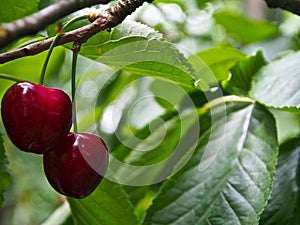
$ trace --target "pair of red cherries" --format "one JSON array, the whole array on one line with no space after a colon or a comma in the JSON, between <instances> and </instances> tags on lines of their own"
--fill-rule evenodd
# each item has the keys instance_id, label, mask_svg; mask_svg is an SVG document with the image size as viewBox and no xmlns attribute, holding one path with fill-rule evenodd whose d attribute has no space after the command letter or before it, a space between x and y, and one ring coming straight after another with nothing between
<instances>
[{"instance_id":1,"label":"pair of red cherries","mask_svg":"<svg viewBox=\"0 0 300 225\"><path fill-rule=\"evenodd\" d=\"M108 165L108 153L107 148L103 140L99 137L93 134L87 133L79 133L69 132L72 124L72 104L70 99L66 93L61 90L47 87L29 82L18 82L9 88L2 99L1 108L2 118L5 128L10 139L21 151L43 154L44 171L49 182L55 190L64 195L76 198L83 198L91 194L103 178Z\"/></svg>"}]
</instances>

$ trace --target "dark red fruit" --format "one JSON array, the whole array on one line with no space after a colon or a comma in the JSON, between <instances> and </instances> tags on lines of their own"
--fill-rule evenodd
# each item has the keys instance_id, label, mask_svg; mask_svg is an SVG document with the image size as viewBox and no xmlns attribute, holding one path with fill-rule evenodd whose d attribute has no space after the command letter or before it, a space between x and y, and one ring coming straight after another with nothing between
<instances>
[{"instance_id":1,"label":"dark red fruit","mask_svg":"<svg viewBox=\"0 0 300 225\"><path fill-rule=\"evenodd\" d=\"M8 135L12 142L20 149L24 151L40 154L44 153L54 147L68 132L72 123L72 104L70 99L67 94L60 90L49 88L29 82L19 82L10 87L5 94L2 100L1 107L2 119Z\"/></svg>"},{"instance_id":2,"label":"dark red fruit","mask_svg":"<svg viewBox=\"0 0 300 225\"><path fill-rule=\"evenodd\" d=\"M56 148L44 154L43 160L45 173L48 180L51 185L55 190L64 195L76 198L83 198L92 193L99 183L102 180L107 168L109 155L104 141L99 137L95 135L87 133L76 133L70 132L61 142Z\"/></svg>"}]
</instances>

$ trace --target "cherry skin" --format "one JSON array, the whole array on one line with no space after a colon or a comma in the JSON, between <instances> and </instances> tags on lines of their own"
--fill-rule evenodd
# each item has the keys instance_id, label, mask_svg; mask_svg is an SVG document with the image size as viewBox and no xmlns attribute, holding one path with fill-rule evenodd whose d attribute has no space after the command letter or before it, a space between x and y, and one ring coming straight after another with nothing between
<instances>
[{"instance_id":1,"label":"cherry skin","mask_svg":"<svg viewBox=\"0 0 300 225\"><path fill-rule=\"evenodd\" d=\"M57 89L49 88L29 82L18 82L9 88L2 99L1 108L2 119L8 135L12 142L20 149L24 151L40 154L44 153L54 147L59 142L61 138L67 135L72 123L72 104L68 95L61 90Z\"/></svg>"},{"instance_id":2,"label":"cherry skin","mask_svg":"<svg viewBox=\"0 0 300 225\"><path fill-rule=\"evenodd\" d=\"M56 191L64 195L76 198L83 198L91 194L103 178L104 175L107 169L109 156L106 145L102 139L94 134L84 133L77 133L69 132L69 134L58 144L56 148L45 153L43 157L44 170L49 183Z\"/></svg>"}]
</instances>

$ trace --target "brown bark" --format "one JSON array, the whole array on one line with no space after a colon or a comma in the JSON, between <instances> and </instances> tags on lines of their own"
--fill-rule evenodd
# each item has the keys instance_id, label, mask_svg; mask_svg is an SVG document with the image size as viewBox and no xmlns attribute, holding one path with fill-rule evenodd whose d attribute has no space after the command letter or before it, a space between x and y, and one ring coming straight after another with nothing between
<instances>
[{"instance_id":1,"label":"brown bark","mask_svg":"<svg viewBox=\"0 0 300 225\"><path fill-rule=\"evenodd\" d=\"M82 43L88 40L92 36L101 31L104 30L115 27L123 21L127 15L129 15L145 2L151 2L154 0L120 0L117 4L96 17L94 22L90 24L70 32L63 34L56 45L62 45L66 43L75 42ZM34 43L30 45L8 52L0 54L0 64L19 58L26 56L34 55L46 50L49 48L54 38L51 38L46 40Z\"/></svg>"},{"instance_id":2,"label":"brown bark","mask_svg":"<svg viewBox=\"0 0 300 225\"><path fill-rule=\"evenodd\" d=\"M0 26L0 48L23 36L32 35L43 29L48 25L71 13L81 9L87 7L98 4L106 4L112 0L63 0L56 2L58 3L49 6L40 11L37 12L25 18L17 20L13 22L5 24Z\"/></svg>"}]
</instances>

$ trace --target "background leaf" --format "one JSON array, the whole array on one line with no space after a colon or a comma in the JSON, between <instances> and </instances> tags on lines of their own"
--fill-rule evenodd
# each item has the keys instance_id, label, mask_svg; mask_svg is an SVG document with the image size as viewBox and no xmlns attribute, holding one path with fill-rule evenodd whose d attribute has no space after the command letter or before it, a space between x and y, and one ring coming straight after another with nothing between
<instances>
[{"instance_id":1,"label":"background leaf","mask_svg":"<svg viewBox=\"0 0 300 225\"><path fill-rule=\"evenodd\" d=\"M0 18L0 26L4 23L12 22L18 19L21 19L38 11L39 9L39 0L24 0L16 1L12 0L9 0L5 1L0 1L0 11L1 9ZM0 53L2 53L10 51L29 41L33 41L33 39L37 39L39 38L41 39L40 35L36 35L23 37L18 39L14 41L10 44L1 48L0 49Z\"/></svg>"},{"instance_id":2,"label":"background leaf","mask_svg":"<svg viewBox=\"0 0 300 225\"><path fill-rule=\"evenodd\" d=\"M202 51L196 54L202 61L203 59L204 64L203 68L199 68L199 60L195 61L195 56L190 57L190 60L196 63L191 63L197 68L196 72L200 74L198 77L203 79L207 84L213 84L219 81L223 81L229 77L229 69L238 61L246 57L246 55L240 51L235 48L226 46L221 46ZM206 71L208 67L211 71Z\"/></svg>"},{"instance_id":3,"label":"background leaf","mask_svg":"<svg viewBox=\"0 0 300 225\"><path fill-rule=\"evenodd\" d=\"M212 108L200 119L206 125L212 111L216 119L211 125L211 129L205 130L200 139L196 153L189 162L179 173L167 180L154 200L145 218L144 225L166 224L179 225L193 224L202 225L225 225L240 224L244 225L257 224L259 216L267 202L270 194L276 162L277 150L277 144L274 117L262 107L246 99L236 99L232 97L225 97L225 99L218 99L211 103ZM226 112L225 107L224 102L226 103Z\"/></svg>"},{"instance_id":4,"label":"background leaf","mask_svg":"<svg viewBox=\"0 0 300 225\"><path fill-rule=\"evenodd\" d=\"M57 2L59 0L39 0L39 9L42 9L48 6Z\"/></svg>"},{"instance_id":5,"label":"background leaf","mask_svg":"<svg viewBox=\"0 0 300 225\"><path fill-rule=\"evenodd\" d=\"M0 134L0 179L0 208L2 207L2 203L4 199L4 194L8 189L9 188L11 179L10 174L8 170L8 161L5 155L5 153L2 136Z\"/></svg>"},{"instance_id":6,"label":"background leaf","mask_svg":"<svg viewBox=\"0 0 300 225\"><path fill-rule=\"evenodd\" d=\"M292 111L299 111L300 107L300 69L298 63L300 59L300 52L293 54L289 55L279 60L272 62L266 66L262 68L259 72L255 77L253 82L251 91L250 93L253 98L262 103L270 107Z\"/></svg>"},{"instance_id":7,"label":"background leaf","mask_svg":"<svg viewBox=\"0 0 300 225\"><path fill-rule=\"evenodd\" d=\"M216 0L196 0L197 5L199 8L203 8L206 4L210 2L214 2Z\"/></svg>"},{"instance_id":8,"label":"background leaf","mask_svg":"<svg viewBox=\"0 0 300 225\"><path fill-rule=\"evenodd\" d=\"M300 142L299 137L297 138L291 139L280 146L280 153L276 170L274 184L272 190L272 194L268 204L262 215L260 224L265 225L280 225L284 224L293 225L299 225L300 221Z\"/></svg>"},{"instance_id":9,"label":"background leaf","mask_svg":"<svg viewBox=\"0 0 300 225\"><path fill-rule=\"evenodd\" d=\"M97 189L88 197L80 200L78 200L71 198L67 198L70 205L75 224L86 225L117 225L124 224L137 225L138 223L137 219L133 213L134 209L128 198L125 191L121 187L119 184L110 181L105 178L99 185Z\"/></svg>"},{"instance_id":10,"label":"background leaf","mask_svg":"<svg viewBox=\"0 0 300 225\"><path fill-rule=\"evenodd\" d=\"M252 43L268 39L273 38L279 35L279 30L278 26L272 24L266 21L257 21L249 19L235 12L231 11L221 11L214 14L215 19L217 24L221 25L230 36L244 43Z\"/></svg>"},{"instance_id":11,"label":"background leaf","mask_svg":"<svg viewBox=\"0 0 300 225\"><path fill-rule=\"evenodd\" d=\"M39 7L39 0L20 0L16 1L12 0L7 0L3 1L0 1L0 7L1 11L0 18L0 24L5 22L9 22L22 18L35 12L38 11Z\"/></svg>"},{"instance_id":12,"label":"background leaf","mask_svg":"<svg viewBox=\"0 0 300 225\"><path fill-rule=\"evenodd\" d=\"M153 2L153 4L166 3L173 4L171 3L176 4L181 7L181 8L184 12L186 9L185 1L183 0L157 0Z\"/></svg>"},{"instance_id":13,"label":"background leaf","mask_svg":"<svg viewBox=\"0 0 300 225\"><path fill-rule=\"evenodd\" d=\"M0 65L0 73L8 74L14 76L18 77L22 79L37 83L39 80L39 76L41 72L43 63L46 56L47 52L42 53L31 57L26 57L3 64ZM61 47L55 48L49 61L46 73L45 83L47 84L47 77L56 75L64 62L65 52L65 48ZM0 83L0 99L10 85L14 84L14 82L7 80L2 79Z\"/></svg>"},{"instance_id":14,"label":"background leaf","mask_svg":"<svg viewBox=\"0 0 300 225\"><path fill-rule=\"evenodd\" d=\"M136 136L132 136L124 140L114 151L114 156L120 160L120 157L128 167L121 164L113 165L114 172L116 177L123 182L136 185L147 184L152 184L160 182L175 172L187 162L192 155L199 136L199 123L197 115L195 111L190 111L175 117L173 112L173 117L166 121L162 121L163 116L153 121L147 126L136 133ZM112 166L114 161L110 162ZM138 167L129 167L132 165ZM149 132L149 127L151 128Z\"/></svg>"},{"instance_id":15,"label":"background leaf","mask_svg":"<svg viewBox=\"0 0 300 225\"><path fill-rule=\"evenodd\" d=\"M252 80L254 76L259 70L261 68L267 63L264 58L261 51L260 51L255 54L257 55L247 57L247 58L240 61L230 69L231 75L230 79L229 81L225 83L225 88L228 93L240 96L247 96L251 88L251 86Z\"/></svg>"}]
</instances>

